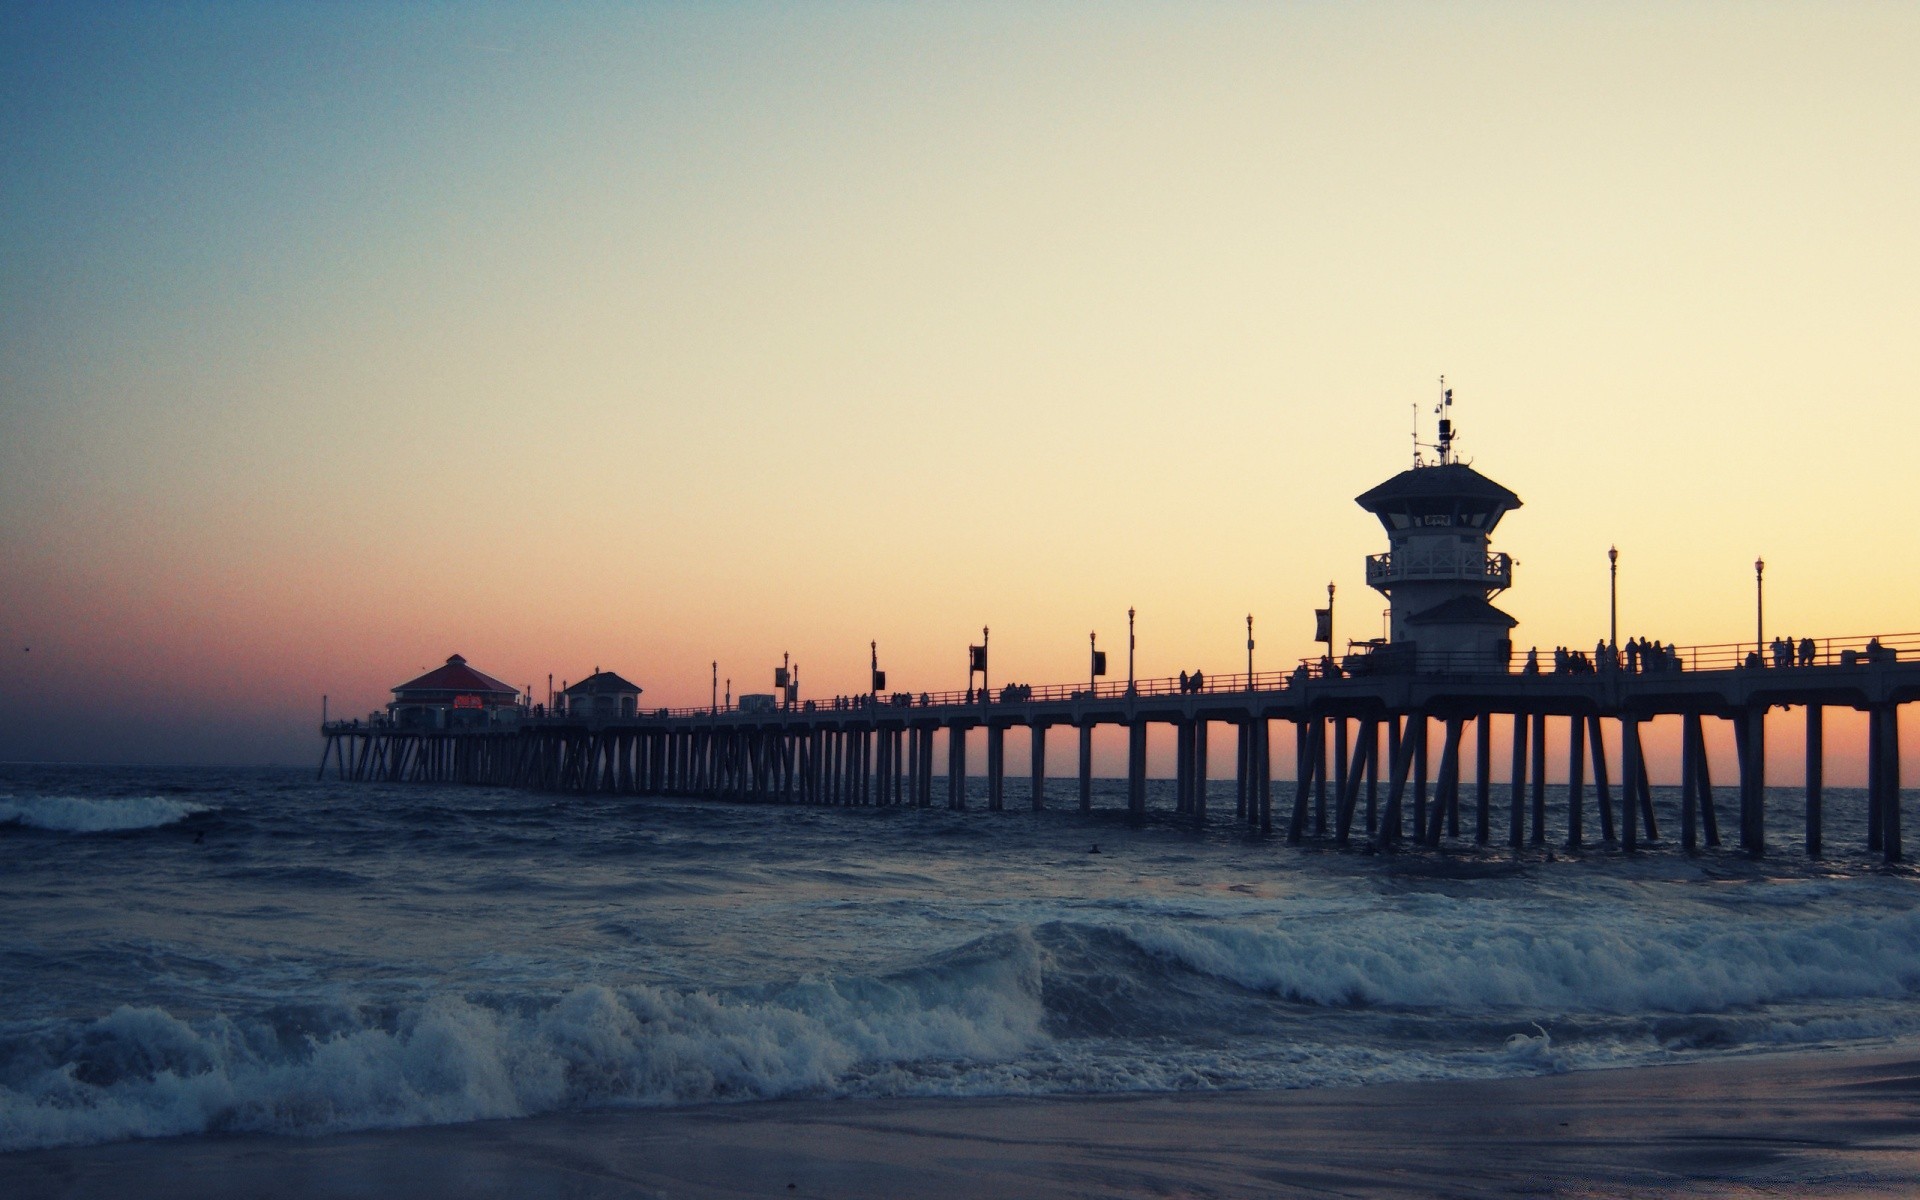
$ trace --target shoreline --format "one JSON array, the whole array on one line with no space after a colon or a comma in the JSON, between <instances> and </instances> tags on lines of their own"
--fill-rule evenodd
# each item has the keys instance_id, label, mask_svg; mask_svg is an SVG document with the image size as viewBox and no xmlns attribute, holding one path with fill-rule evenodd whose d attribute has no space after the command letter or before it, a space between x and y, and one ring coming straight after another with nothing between
<instances>
[{"instance_id":1,"label":"shoreline","mask_svg":"<svg viewBox=\"0 0 1920 1200\"><path fill-rule=\"evenodd\" d=\"M1920 1047L1805 1052L1495 1080L1443 1081L1270 1092L1133 1093L1086 1096L762 1101L671 1109L594 1110L516 1119L322 1136L205 1135L0 1155L0 1179L15 1200L106 1197L529 1197L974 1197L1669 1195L1745 1195L1787 1189L1796 1196L1904 1196L1920 1192Z\"/></svg>"}]
</instances>

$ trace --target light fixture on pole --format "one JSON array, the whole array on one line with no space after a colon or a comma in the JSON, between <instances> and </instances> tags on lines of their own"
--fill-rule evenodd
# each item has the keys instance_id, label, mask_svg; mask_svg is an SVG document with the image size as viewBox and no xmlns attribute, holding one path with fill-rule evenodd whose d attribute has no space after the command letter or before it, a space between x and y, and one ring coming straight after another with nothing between
<instances>
[{"instance_id":1,"label":"light fixture on pole","mask_svg":"<svg viewBox=\"0 0 1920 1200\"><path fill-rule=\"evenodd\" d=\"M1617 564L1619 552L1616 547L1610 546L1608 553L1610 565L1610 620L1608 646L1610 651L1617 651L1618 646L1617 627Z\"/></svg>"},{"instance_id":2,"label":"light fixture on pole","mask_svg":"<svg viewBox=\"0 0 1920 1200\"><path fill-rule=\"evenodd\" d=\"M1757 557L1755 562L1756 586L1756 652L1763 666L1765 661L1764 650L1764 589L1763 584L1764 560Z\"/></svg>"},{"instance_id":3,"label":"light fixture on pole","mask_svg":"<svg viewBox=\"0 0 1920 1200\"><path fill-rule=\"evenodd\" d=\"M716 715L718 711L718 688L717 659L711 663L712 677L712 685L710 705L710 711Z\"/></svg>"},{"instance_id":4,"label":"light fixture on pole","mask_svg":"<svg viewBox=\"0 0 1920 1200\"><path fill-rule=\"evenodd\" d=\"M1335 638L1334 630L1335 585L1331 580L1327 586L1328 602L1328 621L1327 654L1329 664L1333 662Z\"/></svg>"},{"instance_id":5,"label":"light fixture on pole","mask_svg":"<svg viewBox=\"0 0 1920 1200\"><path fill-rule=\"evenodd\" d=\"M1253 653L1255 646L1253 634L1253 617L1251 613L1246 616L1247 634L1247 688L1250 692L1254 686L1254 670Z\"/></svg>"},{"instance_id":6,"label":"light fixture on pole","mask_svg":"<svg viewBox=\"0 0 1920 1200\"><path fill-rule=\"evenodd\" d=\"M1131 605L1128 611L1129 625L1128 674L1127 693L1132 696L1135 692L1135 635L1134 631L1135 619L1135 610Z\"/></svg>"}]
</instances>

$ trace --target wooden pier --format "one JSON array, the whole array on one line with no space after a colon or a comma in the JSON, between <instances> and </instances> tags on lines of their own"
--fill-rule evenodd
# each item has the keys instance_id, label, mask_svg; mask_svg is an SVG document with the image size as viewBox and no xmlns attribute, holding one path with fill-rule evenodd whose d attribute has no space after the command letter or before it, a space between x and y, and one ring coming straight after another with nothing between
<instances>
[{"instance_id":1,"label":"wooden pier","mask_svg":"<svg viewBox=\"0 0 1920 1200\"><path fill-rule=\"evenodd\" d=\"M1568 848L1588 841L1588 773L1600 839L1629 851L1660 837L1643 743L1646 722L1676 716L1682 724L1680 842L1689 851L1722 844L1719 801L1707 753L1708 720L1730 724L1739 774L1729 838L1754 857L1767 853L1766 713L1778 706L1806 711L1805 849L1823 853L1825 710L1849 708L1867 713L1867 849L1895 862L1902 857L1898 709L1920 697L1920 635L1764 642L1762 561L1756 561L1755 641L1684 649L1641 641L1620 647L1614 626L1593 652L1555 650L1550 667L1511 644L1517 620L1490 602L1513 585L1515 562L1491 548L1492 532L1521 498L1455 457L1452 390L1444 390L1436 443L1416 443L1414 465L1354 499L1380 521L1389 550L1366 558L1367 584L1390 599L1390 631L1334 661L1333 584L1318 619L1327 654L1285 673L1252 674L1252 616L1248 616L1249 674L1134 680L1130 609L1127 683L1098 683L1104 657L1090 644L1089 685L889 695L874 655L874 694L797 705L784 666L775 675L786 705L765 696L750 712L717 703L703 709L611 712L576 720L496 706L515 689L467 668L462 658L396 689L390 714L473 723L459 732L328 723L323 763L344 778L424 781L817 804L933 805L936 745L944 746L945 805L967 806L969 731L984 729L987 807L1004 807L1008 730L1028 730L1034 808L1046 804L1046 737L1057 726L1078 732L1078 805L1091 810L1094 731L1105 725L1125 729L1127 809L1146 813L1148 731L1156 723L1174 727L1176 811L1206 822L1209 742L1218 726L1235 737L1235 819L1261 835L1275 831L1274 723L1292 728L1294 764L1280 823L1287 839L1391 848L1408 840L1432 846L1463 835L1463 793L1472 781L1465 822L1475 843L1545 846L1549 838L1548 760L1563 744L1568 778L1560 821ZM1494 730L1507 725L1512 759L1505 784L1494 780ZM985 683L986 629L968 659Z\"/></svg>"},{"instance_id":2,"label":"wooden pier","mask_svg":"<svg viewBox=\"0 0 1920 1200\"><path fill-rule=\"evenodd\" d=\"M1434 847L1450 839L1545 846L1552 816L1572 850L1598 839L1629 851L1660 838L1641 735L1646 722L1670 716L1681 722L1679 843L1688 851L1728 841L1754 857L1769 851L1764 717L1773 707L1804 710L1806 734L1804 847L1812 857L1823 854L1826 709L1867 713L1867 852L1901 860L1899 709L1920 699L1920 634L1828 640L1808 665L1757 665L1752 645L1684 648L1652 673L1603 663L1597 671L1532 673L1518 660L1506 672L1426 670L1399 674L1350 674L1321 659L1283 673L1088 685L849 697L754 712L706 707L591 720L528 714L482 728L438 731L367 722L326 722L321 774L351 780L411 781L821 805L933 805L939 778L947 808L966 808L970 730L984 729L987 808L1004 807L1008 730L1027 729L1033 808L1047 804L1046 744L1050 728L1072 729L1078 736L1077 805L1093 807L1093 733L1104 725L1126 730L1126 806L1136 815L1147 811L1147 730L1156 723L1174 727L1176 810L1206 823L1209 741L1223 732L1235 738L1235 819L1259 834L1281 831L1288 842L1364 843L1385 850L1409 840ZM1727 722L1736 748L1737 779L1716 788L1706 752L1709 721ZM1276 781L1272 763L1276 722L1292 729L1292 779ZM1567 782L1559 813L1547 811L1548 762L1564 752ZM1506 778L1495 779L1494 732L1503 725L1511 736Z\"/></svg>"}]
</instances>

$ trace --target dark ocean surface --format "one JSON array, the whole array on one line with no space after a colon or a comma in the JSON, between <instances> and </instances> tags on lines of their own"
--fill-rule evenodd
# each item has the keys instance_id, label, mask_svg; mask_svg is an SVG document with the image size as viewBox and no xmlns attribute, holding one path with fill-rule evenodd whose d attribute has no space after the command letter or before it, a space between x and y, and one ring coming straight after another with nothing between
<instances>
[{"instance_id":1,"label":"dark ocean surface","mask_svg":"<svg viewBox=\"0 0 1920 1200\"><path fill-rule=\"evenodd\" d=\"M0 1150L216 1131L318 1132L458 1122L605 1106L662 1106L783 1097L1029 1094L1323 1086L1393 1080L1521 1075L1796 1049L1920 1042L1920 876L1865 855L1861 791L1830 789L1826 861L1810 864L1797 849L1798 792L1771 794L1773 858L1678 853L1675 791L1655 789L1667 841L1635 857L1457 848L1373 856L1250 839L1232 819L1232 784L1215 785L1205 832L1172 815L1172 784L1153 783L1147 820L1127 820L1122 782L1101 781L1092 817L1067 806L1033 814L1011 781L1008 812L783 807L424 786L314 783L310 771L0 767Z\"/></svg>"}]
</instances>

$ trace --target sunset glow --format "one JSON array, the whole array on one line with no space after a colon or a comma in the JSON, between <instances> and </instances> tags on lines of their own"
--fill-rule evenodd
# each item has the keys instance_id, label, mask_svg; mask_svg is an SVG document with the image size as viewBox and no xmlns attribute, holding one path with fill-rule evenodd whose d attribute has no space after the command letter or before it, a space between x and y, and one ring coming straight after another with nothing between
<instances>
[{"instance_id":1,"label":"sunset glow","mask_svg":"<svg viewBox=\"0 0 1920 1200\"><path fill-rule=\"evenodd\" d=\"M1920 630L1920 561L1909 526L1920 320L1920 10L1905 6L1167 6L134 8L59 5L0 14L0 597L0 760L311 762L320 710L363 714L450 653L535 694L605 666L645 686L645 705L706 703L713 668L735 693L765 690L789 653L808 697L864 690L870 641L898 689L963 687L968 643L991 626L994 682L1082 679L1090 630L1124 663L1127 608L1137 608L1141 677L1244 670L1247 613L1263 671L1314 653L1312 611L1335 583L1342 637L1373 635L1385 604L1362 573L1385 539L1352 498L1404 468L1447 375L1468 459L1525 500L1494 538L1515 560L1516 645L1590 647L1607 632L1607 547L1620 547L1620 633L1687 645L1752 639L1756 557L1764 556L1768 638ZM1833 714L1831 782L1857 784L1862 723ZM1777 783L1797 777L1797 715L1779 715Z\"/></svg>"}]
</instances>

